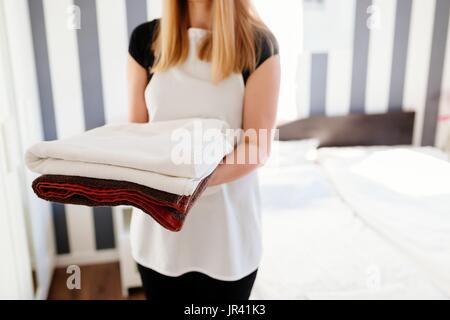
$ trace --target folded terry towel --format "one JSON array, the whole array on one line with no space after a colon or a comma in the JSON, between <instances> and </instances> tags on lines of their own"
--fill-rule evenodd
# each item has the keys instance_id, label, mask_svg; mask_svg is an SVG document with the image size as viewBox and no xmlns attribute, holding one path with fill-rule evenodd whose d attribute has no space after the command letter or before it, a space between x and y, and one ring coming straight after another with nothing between
<instances>
[{"instance_id":1,"label":"folded terry towel","mask_svg":"<svg viewBox=\"0 0 450 320\"><path fill-rule=\"evenodd\" d=\"M75 176L49 175L44 175L34 180L32 186L34 191L40 198L54 202L92 206L107 206L130 205L138 208L151 216L164 227L172 231L179 231L189 210L196 200L206 187L210 176L202 180L195 190L193 194L189 196L185 196L169 193L130 182L99 179Z\"/></svg>"},{"instance_id":2,"label":"folded terry towel","mask_svg":"<svg viewBox=\"0 0 450 320\"><path fill-rule=\"evenodd\" d=\"M105 206L130 205L139 208L151 216L164 227L173 231L180 230L187 213L207 185L211 174L224 157L234 149L234 137L227 135L228 126L226 122L215 119L196 119L188 119L140 124L108 125L94 129L70 138L39 143L31 147L26 154L26 164L33 171L43 175L34 181L32 186L37 196L50 201L91 206Z\"/></svg>"},{"instance_id":3,"label":"folded terry towel","mask_svg":"<svg viewBox=\"0 0 450 320\"><path fill-rule=\"evenodd\" d=\"M191 195L205 177L209 176L226 154L232 151L235 143L224 133L228 126L224 121L213 119L196 119L188 119L156 122L141 124L106 125L69 138L46 142L41 142L31 147L27 152L25 157L27 166L33 171L42 174L78 176L131 182L163 191L180 195ZM199 133L203 135L203 141L197 142ZM179 153L183 153L188 158L178 157ZM195 155L204 155L199 160Z\"/></svg>"}]
</instances>

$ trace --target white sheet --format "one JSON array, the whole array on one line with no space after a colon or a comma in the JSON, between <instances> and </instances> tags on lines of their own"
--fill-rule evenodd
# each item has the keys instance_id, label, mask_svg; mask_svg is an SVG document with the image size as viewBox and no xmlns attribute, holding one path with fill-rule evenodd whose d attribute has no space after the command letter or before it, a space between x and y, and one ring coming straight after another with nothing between
<instances>
[{"instance_id":1,"label":"white sheet","mask_svg":"<svg viewBox=\"0 0 450 320\"><path fill-rule=\"evenodd\" d=\"M264 168L260 170L261 191L263 202L263 230L264 254L252 295L252 299L439 299L446 297L442 292L430 279L429 273L421 268L407 255L387 238L360 219L350 206L343 201L331 183L325 171L318 165L311 164L297 166L274 168Z\"/></svg>"},{"instance_id":2,"label":"white sheet","mask_svg":"<svg viewBox=\"0 0 450 320\"><path fill-rule=\"evenodd\" d=\"M106 125L66 139L39 143L31 147L26 154L26 164L32 171L42 174L72 175L133 182L164 191L182 195L190 195L202 179L211 173L224 156L232 150L233 146L225 132L228 126L224 121L213 119L187 119L181 120L155 122L142 124Z\"/></svg>"},{"instance_id":3,"label":"white sheet","mask_svg":"<svg viewBox=\"0 0 450 320\"><path fill-rule=\"evenodd\" d=\"M450 298L450 163L445 160L445 155L435 149L425 148L332 148L319 151L318 156L319 161L324 167L340 195L365 223L388 239L410 257L434 282L446 295Z\"/></svg>"}]
</instances>

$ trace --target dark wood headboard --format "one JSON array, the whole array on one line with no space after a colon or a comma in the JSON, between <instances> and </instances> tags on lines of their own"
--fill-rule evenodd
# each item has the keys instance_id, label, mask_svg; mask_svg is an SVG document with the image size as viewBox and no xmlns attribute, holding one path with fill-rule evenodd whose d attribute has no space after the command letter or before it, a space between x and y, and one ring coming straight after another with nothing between
<instances>
[{"instance_id":1,"label":"dark wood headboard","mask_svg":"<svg viewBox=\"0 0 450 320\"><path fill-rule=\"evenodd\" d=\"M328 117L314 117L302 119L291 122L278 126L280 140L292 140L312 138L319 138L321 147L342 146L360 146L383 145L412 145L415 113L413 112L391 112L383 114L356 114L344 116Z\"/></svg>"}]
</instances>

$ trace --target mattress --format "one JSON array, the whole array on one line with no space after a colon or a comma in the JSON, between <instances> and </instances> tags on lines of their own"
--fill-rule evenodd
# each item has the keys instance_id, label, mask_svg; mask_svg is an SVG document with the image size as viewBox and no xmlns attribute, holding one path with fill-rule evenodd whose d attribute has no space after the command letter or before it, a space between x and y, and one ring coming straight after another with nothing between
<instances>
[{"instance_id":1,"label":"mattress","mask_svg":"<svg viewBox=\"0 0 450 320\"><path fill-rule=\"evenodd\" d=\"M252 295L252 299L444 299L448 296L441 286L437 285L429 271L425 269L403 248L397 245L393 239L363 218L350 202L350 205L330 177L329 168L325 168L322 162L306 164L264 168L260 170L261 193L263 201L263 257ZM346 149L347 156L355 150Z\"/></svg>"},{"instance_id":2,"label":"mattress","mask_svg":"<svg viewBox=\"0 0 450 320\"><path fill-rule=\"evenodd\" d=\"M395 246L413 260L416 265L426 272L437 286L450 298L450 163L445 154L433 148L418 148L399 147L395 148L336 148L320 150L318 160L326 172L338 193L366 224L390 241Z\"/></svg>"}]
</instances>

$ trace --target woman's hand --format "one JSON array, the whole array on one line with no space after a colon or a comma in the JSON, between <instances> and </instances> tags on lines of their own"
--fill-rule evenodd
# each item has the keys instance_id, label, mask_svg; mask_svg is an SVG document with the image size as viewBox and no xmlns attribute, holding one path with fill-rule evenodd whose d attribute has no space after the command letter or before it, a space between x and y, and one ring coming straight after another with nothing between
<instances>
[{"instance_id":1,"label":"woman's hand","mask_svg":"<svg viewBox=\"0 0 450 320\"><path fill-rule=\"evenodd\" d=\"M275 55L264 62L249 78L247 82L244 101L243 114L243 121L244 139L235 147L234 151L225 157L224 162L217 167L209 181L210 186L217 185L230 182L240 178L256 169L264 163L269 156L272 138L272 130L275 125L280 82L280 63L279 56ZM253 130L256 134L245 134ZM237 161L240 159L245 159L245 161Z\"/></svg>"}]
</instances>

